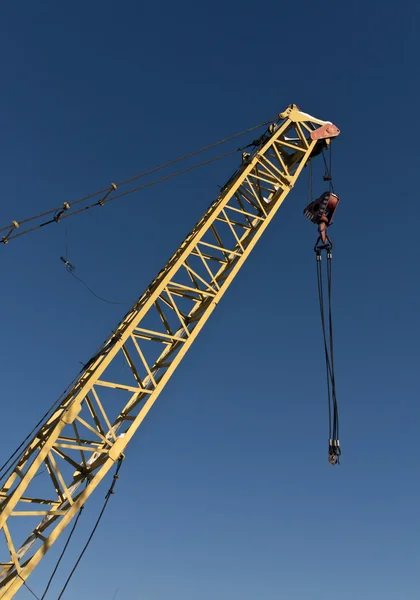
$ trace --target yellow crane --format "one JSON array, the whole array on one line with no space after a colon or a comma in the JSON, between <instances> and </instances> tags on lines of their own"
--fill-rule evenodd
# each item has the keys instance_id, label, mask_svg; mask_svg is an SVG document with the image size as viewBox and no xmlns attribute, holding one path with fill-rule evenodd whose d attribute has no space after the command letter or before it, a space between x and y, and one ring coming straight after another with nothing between
<instances>
[{"instance_id":1,"label":"yellow crane","mask_svg":"<svg viewBox=\"0 0 420 600\"><path fill-rule=\"evenodd\" d=\"M0 561L0 599L7 600L13 597L113 466L120 461L127 446L167 383L294 185L306 163L340 133L334 125L301 112L296 105L290 105L254 144L253 152L242 154L242 163L192 231L113 332L87 364L16 458L0 490L0 527L2 535ZM128 366L122 373L120 368L121 358ZM34 516L40 520L34 528ZM18 518L19 528L12 526ZM36 478L45 469L44 477Z\"/></svg>"}]
</instances>

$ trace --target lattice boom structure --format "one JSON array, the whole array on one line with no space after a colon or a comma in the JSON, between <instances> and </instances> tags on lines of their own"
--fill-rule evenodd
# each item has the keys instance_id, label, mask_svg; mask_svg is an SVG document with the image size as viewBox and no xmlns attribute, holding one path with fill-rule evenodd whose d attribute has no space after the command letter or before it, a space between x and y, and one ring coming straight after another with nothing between
<instances>
[{"instance_id":1,"label":"lattice boom structure","mask_svg":"<svg viewBox=\"0 0 420 600\"><path fill-rule=\"evenodd\" d=\"M76 382L24 449L0 491L0 527L4 538L0 543L0 599L11 599L121 455L174 372L293 186L307 161L339 131L332 125L301 112L293 104L262 137L252 153L244 157L241 166L224 187L218 197L172 257L99 351L87 364ZM121 359L128 366L121 371Z\"/></svg>"}]
</instances>

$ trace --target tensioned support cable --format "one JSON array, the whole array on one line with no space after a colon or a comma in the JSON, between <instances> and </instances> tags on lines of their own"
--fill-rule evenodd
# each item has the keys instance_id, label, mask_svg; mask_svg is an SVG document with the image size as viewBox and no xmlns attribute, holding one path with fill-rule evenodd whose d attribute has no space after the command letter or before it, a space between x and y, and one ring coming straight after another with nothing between
<instances>
[{"instance_id":1,"label":"tensioned support cable","mask_svg":"<svg viewBox=\"0 0 420 600\"><path fill-rule=\"evenodd\" d=\"M156 184L226 157L242 149L240 148L176 172L143 185L115 194L116 190L134 181L193 157L230 141L254 130L266 126L274 120L270 120L251 127L228 137L172 160L116 183L112 183L107 187L82 197L70 203L65 202L60 206L56 207L19 221L13 220L10 224L0 228L0 232L7 232L0 239L0 243L6 244L12 240L51 224L60 222L64 218L82 213L85 210L98 206L102 206L109 201L118 199ZM48 220L38 223L19 232L16 231L23 225L38 220L48 216ZM77 210L72 210L74 206L86 203L93 198L100 196L99 200L90 203Z\"/></svg>"}]
</instances>

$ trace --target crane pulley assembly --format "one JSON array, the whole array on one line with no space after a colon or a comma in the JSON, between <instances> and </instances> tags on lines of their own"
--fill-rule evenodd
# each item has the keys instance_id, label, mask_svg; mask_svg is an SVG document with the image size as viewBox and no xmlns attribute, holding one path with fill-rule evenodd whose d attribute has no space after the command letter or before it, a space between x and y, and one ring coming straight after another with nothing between
<instances>
[{"instance_id":1,"label":"crane pulley assembly","mask_svg":"<svg viewBox=\"0 0 420 600\"><path fill-rule=\"evenodd\" d=\"M265 133L249 145L249 152L200 220L149 286L37 426L0 469L0 578L0 600L8 600L12 598L77 515L106 475L119 463L126 448L184 357L293 187L305 166L321 154L340 132L334 125L303 112L295 105L291 105L270 124ZM316 247L317 264L321 264L321 253L327 252L328 273L330 278L332 246L327 233L339 198L331 191L306 208L307 217L318 225L320 238ZM332 337L328 343L324 334L330 394L330 462L338 462L339 450ZM332 332L331 309L326 319L322 303L321 316L325 333L327 320ZM331 278L328 282L328 298L331 298ZM7 242L15 235L11 229ZM121 360L127 366L121 371ZM319 298L323 300L322 284Z\"/></svg>"},{"instance_id":2,"label":"crane pulley assembly","mask_svg":"<svg viewBox=\"0 0 420 600\"><path fill-rule=\"evenodd\" d=\"M325 192L316 200L310 203L304 210L304 215L318 226L319 237L315 245L320 249L326 249L330 243L327 233L328 227L332 225L332 221L334 214L339 202L339 197L335 194L331 192Z\"/></svg>"}]
</instances>

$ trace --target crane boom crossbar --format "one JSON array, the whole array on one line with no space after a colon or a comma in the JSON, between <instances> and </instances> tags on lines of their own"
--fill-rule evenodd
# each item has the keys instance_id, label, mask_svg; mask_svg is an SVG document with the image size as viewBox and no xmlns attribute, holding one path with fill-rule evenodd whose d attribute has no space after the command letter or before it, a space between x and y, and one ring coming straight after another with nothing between
<instances>
[{"instance_id":1,"label":"crane boom crossbar","mask_svg":"<svg viewBox=\"0 0 420 600\"><path fill-rule=\"evenodd\" d=\"M291 189L312 153L327 124L300 111L292 104L255 144L253 152L242 159L242 164L176 252L93 358L85 366L77 380L22 452L0 491L0 528L4 536L0 544L0 599L5 600L12 598L121 455L224 294ZM34 517L42 518L34 528ZM121 359L126 367L121 372Z\"/></svg>"}]
</instances>

